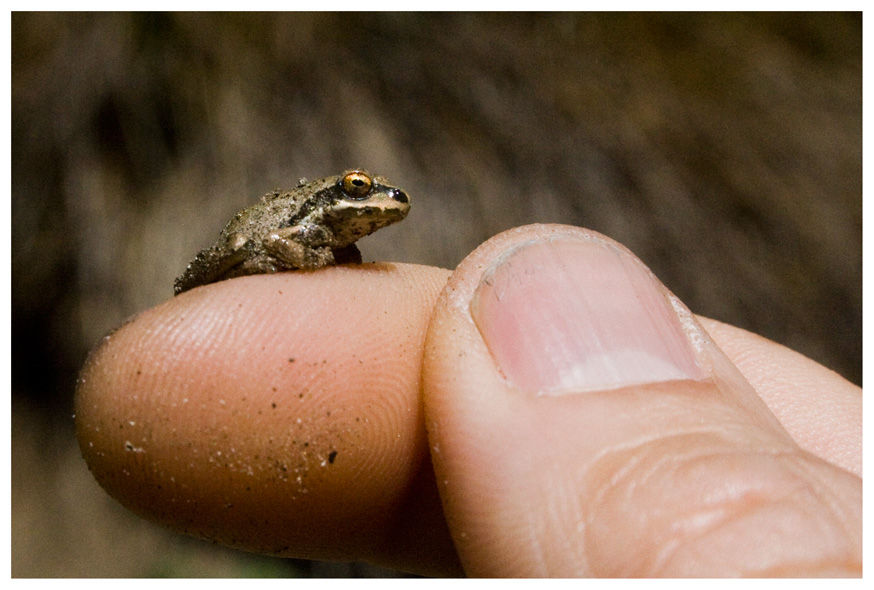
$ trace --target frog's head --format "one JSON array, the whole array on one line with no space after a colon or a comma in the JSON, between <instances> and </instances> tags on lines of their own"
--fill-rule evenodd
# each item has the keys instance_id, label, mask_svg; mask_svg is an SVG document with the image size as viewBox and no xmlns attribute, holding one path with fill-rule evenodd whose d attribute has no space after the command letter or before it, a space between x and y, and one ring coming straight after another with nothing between
<instances>
[{"instance_id":1,"label":"frog's head","mask_svg":"<svg viewBox=\"0 0 874 590\"><path fill-rule=\"evenodd\" d=\"M324 215L324 220L331 228L337 241L350 244L359 238L374 232L378 229L404 219L410 208L409 196L402 190L389 184L385 178L371 175L364 170L356 169L347 172L340 176L332 190L334 201Z\"/></svg>"}]
</instances>

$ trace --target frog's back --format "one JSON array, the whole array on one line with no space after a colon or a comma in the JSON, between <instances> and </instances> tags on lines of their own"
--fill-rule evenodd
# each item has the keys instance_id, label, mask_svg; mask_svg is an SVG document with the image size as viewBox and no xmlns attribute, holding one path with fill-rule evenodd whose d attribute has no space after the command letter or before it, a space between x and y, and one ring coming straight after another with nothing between
<instances>
[{"instance_id":1,"label":"frog's back","mask_svg":"<svg viewBox=\"0 0 874 590\"><path fill-rule=\"evenodd\" d=\"M290 191L275 190L263 196L259 202L240 211L229 221L222 233L224 237L236 234L240 234L250 237L262 237L272 229L288 224L295 218L308 198L306 193L298 189Z\"/></svg>"}]
</instances>

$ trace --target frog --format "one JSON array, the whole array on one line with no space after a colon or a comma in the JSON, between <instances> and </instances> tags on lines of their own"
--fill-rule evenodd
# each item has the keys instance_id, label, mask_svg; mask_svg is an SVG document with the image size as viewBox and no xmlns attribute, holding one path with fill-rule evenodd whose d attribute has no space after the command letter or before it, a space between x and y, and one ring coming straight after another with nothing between
<instances>
[{"instance_id":1,"label":"frog","mask_svg":"<svg viewBox=\"0 0 874 590\"><path fill-rule=\"evenodd\" d=\"M410 199L406 192L390 184L384 177L372 175L364 169L356 168L337 175L311 181L300 179L296 188L289 191L275 190L263 196L259 202L240 211L228 222L214 245L199 252L174 283L174 294L178 295L193 288L236 277L293 270L314 270L334 264L361 264L362 258L355 241L382 228L405 219L410 209Z\"/></svg>"}]
</instances>

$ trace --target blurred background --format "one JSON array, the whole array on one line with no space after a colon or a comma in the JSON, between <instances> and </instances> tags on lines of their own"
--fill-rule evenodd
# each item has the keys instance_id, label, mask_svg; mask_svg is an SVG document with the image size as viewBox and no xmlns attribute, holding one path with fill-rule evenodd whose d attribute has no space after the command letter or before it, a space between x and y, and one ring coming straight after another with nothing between
<instances>
[{"instance_id":1,"label":"blurred background","mask_svg":"<svg viewBox=\"0 0 874 590\"><path fill-rule=\"evenodd\" d=\"M12 13L12 576L379 576L393 573L360 564L324 564L249 555L169 533L124 511L95 484L78 452L71 414L76 375L90 347L127 317L171 297L173 280L198 250L211 244L230 215L272 189L362 166L404 188L414 201L409 219L360 242L364 259L409 262L452 268L480 243L502 230L539 221L591 227L628 245L695 312L744 327L798 350L861 385L862 31L861 14L162 14Z\"/></svg>"}]
</instances>

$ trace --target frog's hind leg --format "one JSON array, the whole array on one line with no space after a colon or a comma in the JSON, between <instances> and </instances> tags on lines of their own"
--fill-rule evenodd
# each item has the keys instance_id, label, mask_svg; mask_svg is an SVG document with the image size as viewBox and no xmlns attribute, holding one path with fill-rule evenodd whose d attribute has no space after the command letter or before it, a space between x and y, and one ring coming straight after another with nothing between
<instances>
[{"instance_id":1,"label":"frog's hind leg","mask_svg":"<svg viewBox=\"0 0 874 590\"><path fill-rule=\"evenodd\" d=\"M174 283L174 294L176 295L193 288L226 279L235 276L232 271L248 258L248 249L244 245L234 249L212 247L200 252L188 266L184 272Z\"/></svg>"}]
</instances>

